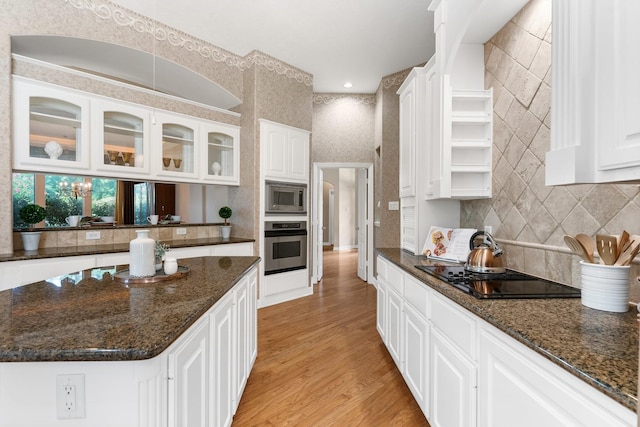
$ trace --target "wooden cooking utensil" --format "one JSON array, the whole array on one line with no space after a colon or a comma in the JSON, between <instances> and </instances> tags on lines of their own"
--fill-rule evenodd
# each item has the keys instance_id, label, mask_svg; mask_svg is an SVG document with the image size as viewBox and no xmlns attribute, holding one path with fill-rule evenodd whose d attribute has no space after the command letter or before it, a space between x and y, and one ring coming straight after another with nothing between
<instances>
[{"instance_id":1,"label":"wooden cooking utensil","mask_svg":"<svg viewBox=\"0 0 640 427\"><path fill-rule=\"evenodd\" d=\"M621 234L617 237L617 242L618 258L622 252L624 246L625 247L630 237L629 233L625 230L623 230Z\"/></svg>"},{"instance_id":2,"label":"wooden cooking utensil","mask_svg":"<svg viewBox=\"0 0 640 427\"><path fill-rule=\"evenodd\" d=\"M627 242L616 261L615 265L629 265L640 251L640 236L636 235L632 235Z\"/></svg>"},{"instance_id":3,"label":"wooden cooking utensil","mask_svg":"<svg viewBox=\"0 0 640 427\"><path fill-rule=\"evenodd\" d=\"M613 265L616 261L618 253L617 248L617 240L615 236L596 234L596 247L601 259L605 265Z\"/></svg>"},{"instance_id":4,"label":"wooden cooking utensil","mask_svg":"<svg viewBox=\"0 0 640 427\"><path fill-rule=\"evenodd\" d=\"M582 245L586 253L588 258L588 262L594 263L595 242L592 238L585 234L581 233L575 236L576 240Z\"/></svg>"},{"instance_id":5,"label":"wooden cooking utensil","mask_svg":"<svg viewBox=\"0 0 640 427\"><path fill-rule=\"evenodd\" d=\"M587 252L583 245L575 238L569 235L564 235L564 241L565 243L573 253L579 256L586 262L593 262L589 261L589 257Z\"/></svg>"}]
</instances>

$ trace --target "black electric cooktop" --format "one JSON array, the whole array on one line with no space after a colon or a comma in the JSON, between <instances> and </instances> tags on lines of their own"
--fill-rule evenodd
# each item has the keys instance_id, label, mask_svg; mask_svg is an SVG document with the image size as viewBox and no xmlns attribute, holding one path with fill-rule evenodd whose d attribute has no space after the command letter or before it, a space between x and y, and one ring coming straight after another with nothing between
<instances>
[{"instance_id":1,"label":"black electric cooktop","mask_svg":"<svg viewBox=\"0 0 640 427\"><path fill-rule=\"evenodd\" d=\"M416 268L434 276L479 299L513 299L536 298L577 298L581 296L580 289L575 288L522 273L507 269L505 273L478 273L465 270L463 265L417 265Z\"/></svg>"}]
</instances>

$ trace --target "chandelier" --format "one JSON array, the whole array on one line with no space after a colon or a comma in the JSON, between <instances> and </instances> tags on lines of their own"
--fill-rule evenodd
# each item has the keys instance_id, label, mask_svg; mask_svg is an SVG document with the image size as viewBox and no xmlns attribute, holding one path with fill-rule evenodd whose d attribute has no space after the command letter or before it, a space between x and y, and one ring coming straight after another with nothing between
<instances>
[{"instance_id":1,"label":"chandelier","mask_svg":"<svg viewBox=\"0 0 640 427\"><path fill-rule=\"evenodd\" d=\"M66 196L73 197L76 199L79 197L86 197L90 195L92 191L92 184L88 183L74 182L70 184L65 181L61 181L58 186L59 188L59 194Z\"/></svg>"}]
</instances>

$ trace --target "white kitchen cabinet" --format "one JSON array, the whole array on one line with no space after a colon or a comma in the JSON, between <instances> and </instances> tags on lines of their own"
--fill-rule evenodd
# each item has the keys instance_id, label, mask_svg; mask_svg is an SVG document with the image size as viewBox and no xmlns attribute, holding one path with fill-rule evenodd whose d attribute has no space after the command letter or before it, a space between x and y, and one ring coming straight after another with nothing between
<instances>
[{"instance_id":1,"label":"white kitchen cabinet","mask_svg":"<svg viewBox=\"0 0 640 427\"><path fill-rule=\"evenodd\" d=\"M552 70L551 133L550 150L546 155L546 185L557 185L581 183L596 183L640 180L640 103L640 54L637 48L640 37L640 3L632 1L601 2L596 0L574 1L563 0L552 2L552 29L553 33L552 54Z\"/></svg>"},{"instance_id":2,"label":"white kitchen cabinet","mask_svg":"<svg viewBox=\"0 0 640 427\"><path fill-rule=\"evenodd\" d=\"M239 145L239 138L240 130L237 126L226 125L215 123L202 123L200 128L201 134L206 144L202 147L204 151L200 157L202 162L200 166L203 179L208 182L219 183L231 185L239 185L240 154Z\"/></svg>"},{"instance_id":3,"label":"white kitchen cabinet","mask_svg":"<svg viewBox=\"0 0 640 427\"><path fill-rule=\"evenodd\" d=\"M553 426L606 426L615 427L636 425L636 418L635 414L597 391L558 366L514 340L492 326L484 323L480 330L480 350L478 392L478 426L483 427L504 427L517 425L522 427Z\"/></svg>"},{"instance_id":4,"label":"white kitchen cabinet","mask_svg":"<svg viewBox=\"0 0 640 427\"><path fill-rule=\"evenodd\" d=\"M429 424L435 427L455 426L462 427L472 427L476 425L476 365L456 350L446 337L437 330L432 328L430 339L430 357L431 361L430 372L430 393L431 394Z\"/></svg>"},{"instance_id":5,"label":"white kitchen cabinet","mask_svg":"<svg viewBox=\"0 0 640 427\"><path fill-rule=\"evenodd\" d=\"M386 331L386 322L387 316L386 312L387 290L387 286L385 281L379 276L376 282L377 302L376 310L377 310L376 324L376 328L384 343L387 344Z\"/></svg>"},{"instance_id":6,"label":"white kitchen cabinet","mask_svg":"<svg viewBox=\"0 0 640 427\"><path fill-rule=\"evenodd\" d=\"M34 171L47 170L53 172L64 173L84 171L90 169L89 99L64 89L22 78L14 77L13 88L13 165L13 169Z\"/></svg>"},{"instance_id":7,"label":"white kitchen cabinet","mask_svg":"<svg viewBox=\"0 0 640 427\"><path fill-rule=\"evenodd\" d=\"M112 102L100 99L92 100L91 124L92 144L92 161L93 169L107 176L122 177L128 176L133 177L140 174L149 175L151 162L150 153L150 116L147 109L121 102Z\"/></svg>"},{"instance_id":8,"label":"white kitchen cabinet","mask_svg":"<svg viewBox=\"0 0 640 427\"><path fill-rule=\"evenodd\" d=\"M157 112L155 113L156 123L153 128L154 164L153 170L157 176L177 177L181 179L194 180L198 178L199 167L197 159L201 156L199 149L201 145L199 130L199 122L186 117Z\"/></svg>"},{"instance_id":9,"label":"white kitchen cabinet","mask_svg":"<svg viewBox=\"0 0 640 427\"><path fill-rule=\"evenodd\" d=\"M379 310L377 326L386 325L386 345L408 386L432 426L444 427L453 426L465 427L477 425L483 427L520 426L636 426L637 415L620 404L457 304L382 257L377 256L378 284L385 283L387 291L385 310ZM401 337L398 345L396 337L397 333ZM401 319L398 327L395 318Z\"/></svg>"},{"instance_id":10,"label":"white kitchen cabinet","mask_svg":"<svg viewBox=\"0 0 640 427\"><path fill-rule=\"evenodd\" d=\"M400 192L401 248L419 255L430 226L459 227L460 203L442 191L442 173L444 161L442 144L442 109L441 80L438 76L432 60L426 66L414 68L398 91L400 98L400 169L399 186Z\"/></svg>"},{"instance_id":11,"label":"white kitchen cabinet","mask_svg":"<svg viewBox=\"0 0 640 427\"><path fill-rule=\"evenodd\" d=\"M247 372L250 372L252 367L254 364L257 357L258 349L257 333L258 329L257 316L258 279L258 269L254 269L247 274L248 304L247 314L248 318L245 331L243 332L248 337L247 350L248 356L247 358L248 368ZM239 403L242 390L238 394L238 403ZM246 386L246 381L244 385Z\"/></svg>"},{"instance_id":12,"label":"white kitchen cabinet","mask_svg":"<svg viewBox=\"0 0 640 427\"><path fill-rule=\"evenodd\" d=\"M304 130L261 119L260 123L263 176L267 180L271 179L275 180L308 183L309 177L309 132Z\"/></svg>"},{"instance_id":13,"label":"white kitchen cabinet","mask_svg":"<svg viewBox=\"0 0 640 427\"><path fill-rule=\"evenodd\" d=\"M399 112L400 116L399 125L399 194L400 198L407 197L411 197L416 195L416 145L417 143L416 126L423 126L421 121L417 120L416 116L421 113L416 111L417 95L416 90L416 86L423 86L416 81L424 78L423 75L414 69L399 90ZM424 102L424 96L420 96L420 102Z\"/></svg>"},{"instance_id":14,"label":"white kitchen cabinet","mask_svg":"<svg viewBox=\"0 0 640 427\"><path fill-rule=\"evenodd\" d=\"M88 176L127 178L176 182L199 182L209 184L239 185L239 127L201 119L36 81L13 76L13 170L19 170L67 174L71 172ZM292 127L288 135L289 147L284 153L288 153L289 175L294 179L308 175L308 133L296 133ZM57 153L51 147L57 148L61 153ZM302 144L303 135L307 144Z\"/></svg>"},{"instance_id":15,"label":"white kitchen cabinet","mask_svg":"<svg viewBox=\"0 0 640 427\"><path fill-rule=\"evenodd\" d=\"M192 426L206 426L209 418L209 391L208 382L210 365L209 320L205 318L199 320L190 330L188 334L183 335L168 354L168 377L169 427Z\"/></svg>"},{"instance_id":16,"label":"white kitchen cabinet","mask_svg":"<svg viewBox=\"0 0 640 427\"><path fill-rule=\"evenodd\" d=\"M216 310L210 316L212 365L211 370L211 423L215 426L227 426L231 425L234 409L234 387L237 363L233 363L236 353L234 346L234 328L238 326L234 324L234 298L233 294L227 294L222 300L218 302Z\"/></svg>"},{"instance_id":17,"label":"white kitchen cabinet","mask_svg":"<svg viewBox=\"0 0 640 427\"><path fill-rule=\"evenodd\" d=\"M427 415L429 406L429 355L430 331L429 326L426 319L411 306L411 304L405 303L403 307L402 326L402 331L403 337L402 342L403 376L410 390L424 413Z\"/></svg>"},{"instance_id":18,"label":"white kitchen cabinet","mask_svg":"<svg viewBox=\"0 0 640 427\"><path fill-rule=\"evenodd\" d=\"M401 372L403 372L401 355L402 335L402 315L403 307L402 298L390 285L387 289L387 294L386 313L387 317L386 322L386 344L390 354Z\"/></svg>"}]
</instances>

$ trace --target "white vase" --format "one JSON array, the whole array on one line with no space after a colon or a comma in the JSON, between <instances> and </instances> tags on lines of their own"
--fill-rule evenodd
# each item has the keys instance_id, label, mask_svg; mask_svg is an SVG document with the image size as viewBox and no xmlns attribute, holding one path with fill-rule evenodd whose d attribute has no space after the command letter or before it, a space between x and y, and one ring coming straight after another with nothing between
<instances>
[{"instance_id":1,"label":"white vase","mask_svg":"<svg viewBox=\"0 0 640 427\"><path fill-rule=\"evenodd\" d=\"M225 226L220 226L222 238L225 239L229 239L231 231L231 226L229 225Z\"/></svg>"},{"instance_id":2,"label":"white vase","mask_svg":"<svg viewBox=\"0 0 640 427\"><path fill-rule=\"evenodd\" d=\"M129 275L136 277L143 277L152 276L156 273L155 264L155 241L148 236L150 230L136 230L137 236L136 238L130 241L130 252Z\"/></svg>"},{"instance_id":3,"label":"white vase","mask_svg":"<svg viewBox=\"0 0 640 427\"><path fill-rule=\"evenodd\" d=\"M41 233L40 231L35 231L31 232L22 232L21 234L23 242L23 246L25 251L34 251L38 250Z\"/></svg>"}]
</instances>

